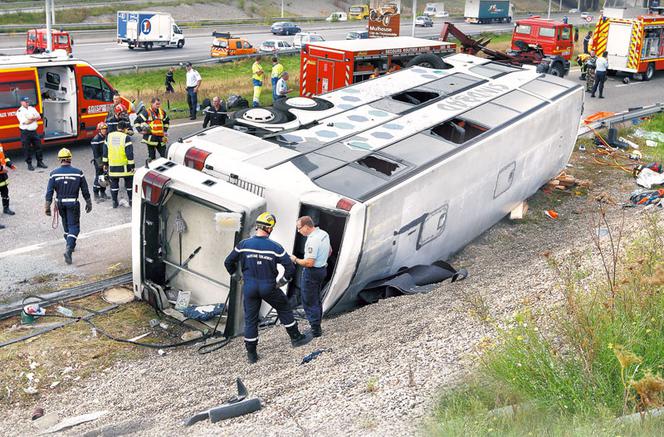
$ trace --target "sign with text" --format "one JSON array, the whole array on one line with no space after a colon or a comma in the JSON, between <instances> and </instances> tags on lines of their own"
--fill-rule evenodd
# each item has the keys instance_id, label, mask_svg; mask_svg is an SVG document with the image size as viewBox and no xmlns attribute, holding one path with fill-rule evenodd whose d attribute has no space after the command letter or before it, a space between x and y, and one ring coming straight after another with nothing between
<instances>
[{"instance_id":1,"label":"sign with text","mask_svg":"<svg viewBox=\"0 0 664 437\"><path fill-rule=\"evenodd\" d=\"M400 33L400 2L376 0L372 2L368 23L368 30L369 38L390 37L397 37Z\"/></svg>"}]
</instances>

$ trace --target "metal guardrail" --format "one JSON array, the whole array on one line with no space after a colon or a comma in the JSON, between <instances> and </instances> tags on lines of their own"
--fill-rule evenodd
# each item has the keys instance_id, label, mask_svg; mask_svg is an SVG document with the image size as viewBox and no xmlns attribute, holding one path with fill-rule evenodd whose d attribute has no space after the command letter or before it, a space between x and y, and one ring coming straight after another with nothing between
<instances>
[{"instance_id":1,"label":"metal guardrail","mask_svg":"<svg viewBox=\"0 0 664 437\"><path fill-rule=\"evenodd\" d=\"M300 54L300 49L295 49L293 50L281 51L277 53L267 52L260 52L253 54L229 56L217 58L209 58L198 60L187 61L195 65L206 65L218 63L222 64L244 59L250 59L258 56L289 55ZM99 71L105 73L110 73L126 71L134 71L136 73L142 69L148 69L168 67L178 65L184 65L184 61L160 61L147 64L140 64L109 67L94 67Z\"/></svg>"},{"instance_id":2,"label":"metal guardrail","mask_svg":"<svg viewBox=\"0 0 664 437\"><path fill-rule=\"evenodd\" d=\"M612 124L624 122L633 119L655 114L660 112L664 112L664 103L659 102L645 107L633 108L627 110L602 119L597 120L579 127L577 137L581 137L593 132L593 129L598 129L604 127L611 127Z\"/></svg>"}]
</instances>

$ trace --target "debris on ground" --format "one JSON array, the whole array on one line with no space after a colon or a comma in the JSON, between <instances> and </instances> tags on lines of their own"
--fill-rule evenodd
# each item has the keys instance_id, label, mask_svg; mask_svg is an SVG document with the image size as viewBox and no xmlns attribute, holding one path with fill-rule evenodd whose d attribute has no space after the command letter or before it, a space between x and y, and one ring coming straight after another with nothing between
<instances>
[{"instance_id":1,"label":"debris on ground","mask_svg":"<svg viewBox=\"0 0 664 437\"><path fill-rule=\"evenodd\" d=\"M319 355L326 351L328 351L328 349L319 349L303 357L302 362L299 364L305 364L310 362L317 358Z\"/></svg>"},{"instance_id":2,"label":"debris on ground","mask_svg":"<svg viewBox=\"0 0 664 437\"><path fill-rule=\"evenodd\" d=\"M240 378L236 378L236 382L238 394L231 398L221 405L195 415L187 419L183 423L184 426L190 426L198 422L209 418L211 423L251 413L261 409L261 404L259 398L253 398L247 399L248 393L246 387L243 383Z\"/></svg>"},{"instance_id":3,"label":"debris on ground","mask_svg":"<svg viewBox=\"0 0 664 437\"><path fill-rule=\"evenodd\" d=\"M65 419L53 426L42 432L41 434L47 434L59 432L72 427L88 422L96 420L104 415L108 414L108 411L99 411L95 412L68 418Z\"/></svg>"},{"instance_id":4,"label":"debris on ground","mask_svg":"<svg viewBox=\"0 0 664 437\"><path fill-rule=\"evenodd\" d=\"M632 135L638 138L649 140L652 142L654 141L664 143L664 132L659 132L647 131L641 128L637 128L633 131ZM653 147L655 146L650 146Z\"/></svg>"},{"instance_id":5,"label":"debris on ground","mask_svg":"<svg viewBox=\"0 0 664 437\"><path fill-rule=\"evenodd\" d=\"M546 216L550 218L555 220L556 219L560 216L559 215L555 210L545 210L544 213Z\"/></svg>"},{"instance_id":6,"label":"debris on ground","mask_svg":"<svg viewBox=\"0 0 664 437\"><path fill-rule=\"evenodd\" d=\"M513 220L518 220L523 219L523 218L527 212L529 207L527 202L523 201L516 207L510 212L510 219Z\"/></svg>"},{"instance_id":7,"label":"debris on ground","mask_svg":"<svg viewBox=\"0 0 664 437\"><path fill-rule=\"evenodd\" d=\"M664 189L660 189L656 190L638 190L634 192L630 196L630 200L633 205L642 205L640 206L656 205L662 207L664 204Z\"/></svg>"},{"instance_id":8,"label":"debris on ground","mask_svg":"<svg viewBox=\"0 0 664 437\"><path fill-rule=\"evenodd\" d=\"M591 185L591 181L586 179L577 179L572 175L568 175L564 170L560 174L546 184L545 188L551 190L556 190L565 191L570 189L574 187L589 188Z\"/></svg>"}]
</instances>

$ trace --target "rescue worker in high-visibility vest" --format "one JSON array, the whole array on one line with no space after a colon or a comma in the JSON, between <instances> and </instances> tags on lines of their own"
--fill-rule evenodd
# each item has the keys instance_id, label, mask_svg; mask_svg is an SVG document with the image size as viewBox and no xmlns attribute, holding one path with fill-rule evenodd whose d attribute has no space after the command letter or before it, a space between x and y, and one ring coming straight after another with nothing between
<instances>
[{"instance_id":1,"label":"rescue worker in high-visibility vest","mask_svg":"<svg viewBox=\"0 0 664 437\"><path fill-rule=\"evenodd\" d=\"M106 200L108 198L106 194L106 187L100 184L100 177L104 174L102 157L103 159L103 148L107 135L107 124L104 122L100 122L97 126L98 133L91 139L91 147L93 155L91 162L93 164L95 172L95 177L93 183L93 193L94 197L97 202Z\"/></svg>"},{"instance_id":2,"label":"rescue worker in high-visibility vest","mask_svg":"<svg viewBox=\"0 0 664 437\"><path fill-rule=\"evenodd\" d=\"M170 121L169 117L161 107L161 103L159 98L154 97L151 101L151 106L140 111L136 119L135 124L143 133L143 138L141 142L148 146L148 155L150 160L156 159L156 153L158 150L160 157L166 157L167 133Z\"/></svg>"},{"instance_id":3,"label":"rescue worker in high-visibility vest","mask_svg":"<svg viewBox=\"0 0 664 437\"><path fill-rule=\"evenodd\" d=\"M281 78L283 71L284 73L284 68L282 64L281 64L275 55L272 59L271 81L273 101L275 101L278 99L277 88L277 81Z\"/></svg>"},{"instance_id":4,"label":"rescue worker in high-visibility vest","mask_svg":"<svg viewBox=\"0 0 664 437\"><path fill-rule=\"evenodd\" d=\"M252 65L252 76L253 94L252 107L260 107L260 96L262 89L264 77L264 73L261 63L261 56L257 56L254 63Z\"/></svg>"},{"instance_id":5,"label":"rescue worker in high-visibility vest","mask_svg":"<svg viewBox=\"0 0 664 437\"><path fill-rule=\"evenodd\" d=\"M311 336L306 336L299 331L298 326L285 294L279 288L291 280L295 272L295 266L282 246L269 238L277 219L271 214L266 212L259 215L256 221L256 234L252 237L241 241L227 257L224 263L226 269L231 275L235 274L240 264L242 270L243 284L244 326L244 338L248 361L253 364L258 360L257 350L259 314L262 302L266 302L276 310L279 319L286 329L293 347L301 346L311 341ZM283 278L277 283L277 264L281 264L285 270Z\"/></svg>"},{"instance_id":6,"label":"rescue worker in high-visibility vest","mask_svg":"<svg viewBox=\"0 0 664 437\"><path fill-rule=\"evenodd\" d=\"M124 185L130 205L132 204L132 195L133 177L135 170L134 155L132 142L130 136L126 134L129 126L126 122L122 121L118 124L119 130L108 135L103 146L103 151L102 160L104 167L104 171L107 172L110 182L112 202L112 207L117 208L119 204L118 202L119 184L121 178L124 182Z\"/></svg>"},{"instance_id":7,"label":"rescue worker in high-visibility vest","mask_svg":"<svg viewBox=\"0 0 664 437\"><path fill-rule=\"evenodd\" d=\"M75 249L77 238L80 232L80 204L78 199L80 191L86 203L85 212L89 213L92 209L92 203L87 183L82 171L72 166L72 154L68 149L62 148L58 153L58 158L62 165L50 173L45 199L45 214L51 217L51 205L55 193L57 196L56 200L57 210L61 218L66 244L66 250L64 254L66 264L72 264L72 254Z\"/></svg>"},{"instance_id":8,"label":"rescue worker in high-visibility vest","mask_svg":"<svg viewBox=\"0 0 664 437\"><path fill-rule=\"evenodd\" d=\"M5 156L4 151L1 143L0 146L0 196L2 200L3 213L7 215L15 215L14 211L11 210L9 206L10 201L9 197L8 182L8 169L16 170L15 166L9 158Z\"/></svg>"}]
</instances>

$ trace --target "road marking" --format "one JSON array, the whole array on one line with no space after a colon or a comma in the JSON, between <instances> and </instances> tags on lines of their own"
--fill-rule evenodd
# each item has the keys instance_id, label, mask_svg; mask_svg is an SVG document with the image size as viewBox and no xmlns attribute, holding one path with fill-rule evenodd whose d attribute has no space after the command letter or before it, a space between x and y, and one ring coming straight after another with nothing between
<instances>
[{"instance_id":1,"label":"road marking","mask_svg":"<svg viewBox=\"0 0 664 437\"><path fill-rule=\"evenodd\" d=\"M647 83L643 81L639 81L637 82L631 82L627 84L622 84L614 86L616 87L623 87L635 85L643 84Z\"/></svg>"},{"instance_id":2,"label":"road marking","mask_svg":"<svg viewBox=\"0 0 664 437\"><path fill-rule=\"evenodd\" d=\"M63 244L63 239L57 239L59 240L54 240L23 247L0 253L0 259L7 258L7 257L21 255L49 247ZM131 223L127 223L118 225L107 228L103 228L80 234L78 238L78 241L92 237L107 234L126 229L131 227Z\"/></svg>"}]
</instances>

